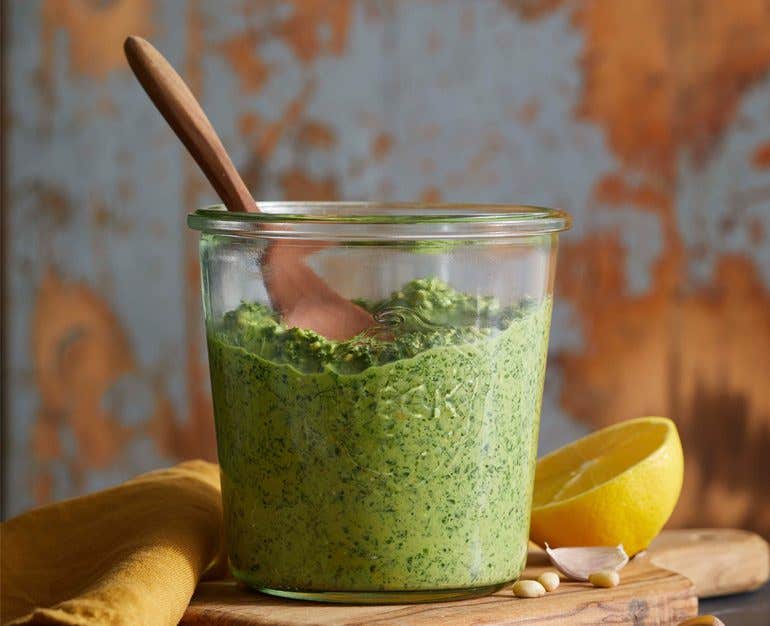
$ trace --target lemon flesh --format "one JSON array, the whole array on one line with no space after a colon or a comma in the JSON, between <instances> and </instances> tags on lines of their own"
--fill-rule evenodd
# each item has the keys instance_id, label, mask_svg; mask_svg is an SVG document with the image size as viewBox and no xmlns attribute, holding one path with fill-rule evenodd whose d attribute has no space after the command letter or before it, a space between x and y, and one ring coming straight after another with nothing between
<instances>
[{"instance_id":1,"label":"lemon flesh","mask_svg":"<svg viewBox=\"0 0 770 626\"><path fill-rule=\"evenodd\" d=\"M675 424L670 419L659 417L645 417L623 422L598 431L542 457L537 463L531 522L531 539L540 545L547 543L553 547L611 545L622 544L628 554L632 555L646 548L667 522L678 500L683 480L683 457L681 444Z\"/></svg>"}]
</instances>

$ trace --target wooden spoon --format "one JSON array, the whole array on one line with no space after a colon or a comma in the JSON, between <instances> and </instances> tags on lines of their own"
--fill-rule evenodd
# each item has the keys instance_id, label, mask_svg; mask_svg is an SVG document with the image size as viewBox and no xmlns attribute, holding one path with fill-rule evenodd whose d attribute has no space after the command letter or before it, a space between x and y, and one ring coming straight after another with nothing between
<instances>
[{"instance_id":1,"label":"wooden spoon","mask_svg":"<svg viewBox=\"0 0 770 626\"><path fill-rule=\"evenodd\" d=\"M140 37L130 36L124 42L125 55L132 70L148 95L205 175L229 211L256 212L258 207L238 173L215 130L186 84L164 57L148 42ZM303 258L312 249L295 240L276 240L270 244L262 262L262 269L270 300L287 325L310 329L330 339L346 340L375 325L373 318L368 312L339 295L305 264Z\"/></svg>"}]
</instances>

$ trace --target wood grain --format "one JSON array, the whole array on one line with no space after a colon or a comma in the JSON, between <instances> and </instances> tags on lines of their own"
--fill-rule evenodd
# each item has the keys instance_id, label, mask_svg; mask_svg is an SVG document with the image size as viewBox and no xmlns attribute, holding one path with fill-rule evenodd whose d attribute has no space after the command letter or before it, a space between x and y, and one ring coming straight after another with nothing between
<instances>
[{"instance_id":1,"label":"wood grain","mask_svg":"<svg viewBox=\"0 0 770 626\"><path fill-rule=\"evenodd\" d=\"M587 583L565 582L555 591L542 598L524 600L515 598L508 587L490 596L464 601L432 604L361 606L330 605L283 600L251 591L231 581L201 584L181 623L189 625L213 624L222 626L334 624L353 626L367 624L406 624L410 625L445 624L565 624L576 625L609 622L616 624L673 624L697 614L697 599L694 585L685 577L655 566L648 558L632 561L623 571L621 585L612 589L597 589ZM524 577L535 577L550 566L544 553L533 547Z\"/></svg>"},{"instance_id":2,"label":"wood grain","mask_svg":"<svg viewBox=\"0 0 770 626\"><path fill-rule=\"evenodd\" d=\"M208 118L187 85L170 64L152 45L141 37L129 36L124 43L124 51L130 66L138 80L156 107L185 146L229 211L247 212L257 210L254 201Z\"/></svg>"},{"instance_id":3,"label":"wood grain","mask_svg":"<svg viewBox=\"0 0 770 626\"><path fill-rule=\"evenodd\" d=\"M697 599L756 589L768 580L768 543L754 533L732 529L664 530L646 552L637 556L621 571L621 585L612 589L597 589L586 583L564 581L556 591L538 599L524 600L514 598L509 586L490 596L463 601L432 604L364 606L345 606L283 600L255 592L232 581L224 581L200 584L181 624L216 624L221 626L335 624L352 626L366 624L543 624L594 624L600 622L619 624L674 624L697 613ZM532 544L523 578L534 578L547 569L553 569L543 551Z\"/></svg>"},{"instance_id":4,"label":"wood grain","mask_svg":"<svg viewBox=\"0 0 770 626\"><path fill-rule=\"evenodd\" d=\"M767 582L770 572L770 549L767 542L755 533L734 529L695 529L691 530L672 530L662 533L652 544L646 556L656 566L680 573L694 582L699 599L755 590Z\"/></svg>"}]
</instances>

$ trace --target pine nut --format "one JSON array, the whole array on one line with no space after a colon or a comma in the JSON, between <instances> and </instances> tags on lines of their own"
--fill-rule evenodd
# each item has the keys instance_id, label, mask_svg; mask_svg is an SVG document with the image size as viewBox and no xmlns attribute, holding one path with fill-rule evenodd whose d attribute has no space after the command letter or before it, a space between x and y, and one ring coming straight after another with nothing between
<instances>
[{"instance_id":1,"label":"pine nut","mask_svg":"<svg viewBox=\"0 0 770 626\"><path fill-rule=\"evenodd\" d=\"M600 570L589 575L589 582L593 585L597 587L609 588L619 585L620 579L618 572L614 570Z\"/></svg>"},{"instance_id":2,"label":"pine nut","mask_svg":"<svg viewBox=\"0 0 770 626\"><path fill-rule=\"evenodd\" d=\"M513 584L512 590L515 596L521 598L534 598L544 596L546 592L545 588L540 582L533 580L520 580Z\"/></svg>"},{"instance_id":3,"label":"pine nut","mask_svg":"<svg viewBox=\"0 0 770 626\"><path fill-rule=\"evenodd\" d=\"M725 626L723 621L713 615L702 615L685 620L680 622L678 626Z\"/></svg>"},{"instance_id":4,"label":"pine nut","mask_svg":"<svg viewBox=\"0 0 770 626\"><path fill-rule=\"evenodd\" d=\"M554 590L559 587L560 581L558 574L552 571L547 571L540 575L537 579L547 592L555 591Z\"/></svg>"}]
</instances>

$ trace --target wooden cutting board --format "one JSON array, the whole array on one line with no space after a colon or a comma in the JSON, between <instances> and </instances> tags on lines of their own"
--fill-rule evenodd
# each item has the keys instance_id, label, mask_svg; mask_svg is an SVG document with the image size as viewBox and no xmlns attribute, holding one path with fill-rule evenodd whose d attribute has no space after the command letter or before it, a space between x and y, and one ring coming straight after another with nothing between
<instances>
[{"instance_id":1,"label":"wooden cutting board","mask_svg":"<svg viewBox=\"0 0 770 626\"><path fill-rule=\"evenodd\" d=\"M430 604L359 606L333 605L285 600L251 591L231 581L204 583L200 585L181 623L191 625L249 626L258 624L285 625L336 625L393 624L414 625L441 624L453 625L468 624L593 624L601 622L624 625L647 624L674 625L697 614L698 598L755 589L768 580L768 544L752 532L729 530L664 531L647 552L632 560L621 572L621 585L612 589L597 589L587 583L563 582L558 589L542 598L525 600L514 598L509 586L493 595L471 600ZM542 550L532 546L524 577L534 577L551 566Z\"/></svg>"}]
</instances>

